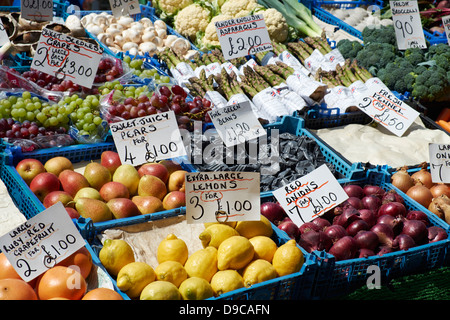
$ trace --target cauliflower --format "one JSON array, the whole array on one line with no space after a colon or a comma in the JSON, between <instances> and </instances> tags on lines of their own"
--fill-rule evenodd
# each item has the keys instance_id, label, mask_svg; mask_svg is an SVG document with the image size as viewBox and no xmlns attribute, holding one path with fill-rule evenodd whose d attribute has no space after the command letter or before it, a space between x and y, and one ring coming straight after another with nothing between
<instances>
[{"instance_id":1,"label":"cauliflower","mask_svg":"<svg viewBox=\"0 0 450 320\"><path fill-rule=\"evenodd\" d=\"M288 38L289 32L289 26L287 22L282 13L277 10L273 8L268 9L261 12L256 12L262 14L264 18L270 38L273 41L281 43L285 42Z\"/></svg>"},{"instance_id":2,"label":"cauliflower","mask_svg":"<svg viewBox=\"0 0 450 320\"><path fill-rule=\"evenodd\" d=\"M180 10L184 8L193 3L193 1L191 0L158 0L156 3L160 10L167 14L172 15L176 13Z\"/></svg>"},{"instance_id":3,"label":"cauliflower","mask_svg":"<svg viewBox=\"0 0 450 320\"><path fill-rule=\"evenodd\" d=\"M207 47L207 48L220 46L220 44L217 33L215 25L216 20L217 21L223 21L227 20L232 19L232 17L224 14L220 14L220 15L213 17L207 26L205 30L204 35L201 42L202 42L203 46Z\"/></svg>"},{"instance_id":4,"label":"cauliflower","mask_svg":"<svg viewBox=\"0 0 450 320\"><path fill-rule=\"evenodd\" d=\"M234 18L244 17L250 15L251 12L258 7L258 5L257 0L227 0L221 7L221 13L230 16Z\"/></svg>"},{"instance_id":5,"label":"cauliflower","mask_svg":"<svg viewBox=\"0 0 450 320\"><path fill-rule=\"evenodd\" d=\"M211 19L211 11L196 3L193 3L179 11L175 18L174 24L175 26L175 30L182 35L195 39L196 34L200 31L204 31L208 25Z\"/></svg>"}]
</instances>

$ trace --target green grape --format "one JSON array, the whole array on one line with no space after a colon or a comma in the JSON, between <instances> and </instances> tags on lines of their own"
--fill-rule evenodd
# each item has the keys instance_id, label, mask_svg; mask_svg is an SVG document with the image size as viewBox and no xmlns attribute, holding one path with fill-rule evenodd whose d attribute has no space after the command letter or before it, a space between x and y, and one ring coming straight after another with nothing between
<instances>
[{"instance_id":1,"label":"green grape","mask_svg":"<svg viewBox=\"0 0 450 320\"><path fill-rule=\"evenodd\" d=\"M130 56L126 55L123 57L123 61L128 64L130 63L132 59L131 58Z\"/></svg>"},{"instance_id":2,"label":"green grape","mask_svg":"<svg viewBox=\"0 0 450 320\"><path fill-rule=\"evenodd\" d=\"M59 121L58 121L57 117L53 116L48 119L50 126L55 126L57 125Z\"/></svg>"},{"instance_id":3,"label":"green grape","mask_svg":"<svg viewBox=\"0 0 450 320\"><path fill-rule=\"evenodd\" d=\"M17 101L13 106L13 108L20 109L25 107L25 103L22 101Z\"/></svg>"},{"instance_id":4,"label":"green grape","mask_svg":"<svg viewBox=\"0 0 450 320\"><path fill-rule=\"evenodd\" d=\"M103 88L105 89L102 89L101 93L102 95L106 95L106 94L110 93L110 89L106 88Z\"/></svg>"},{"instance_id":5,"label":"green grape","mask_svg":"<svg viewBox=\"0 0 450 320\"><path fill-rule=\"evenodd\" d=\"M79 135L83 135L81 136L85 135L89 135L89 132L88 132L84 130L80 130L79 128L80 132L79 130Z\"/></svg>"},{"instance_id":6,"label":"green grape","mask_svg":"<svg viewBox=\"0 0 450 320\"><path fill-rule=\"evenodd\" d=\"M27 99L31 99L31 93L27 91L26 91L22 93L22 98Z\"/></svg>"},{"instance_id":7,"label":"green grape","mask_svg":"<svg viewBox=\"0 0 450 320\"><path fill-rule=\"evenodd\" d=\"M36 108L35 107L34 103L28 103L25 107L27 111L32 111Z\"/></svg>"},{"instance_id":8,"label":"green grape","mask_svg":"<svg viewBox=\"0 0 450 320\"><path fill-rule=\"evenodd\" d=\"M17 116L20 117L25 117L27 113L26 109L24 108L20 108L22 109L18 109L17 112Z\"/></svg>"},{"instance_id":9,"label":"green grape","mask_svg":"<svg viewBox=\"0 0 450 320\"><path fill-rule=\"evenodd\" d=\"M75 112L71 112L70 115L70 119L71 117L72 121L75 121L73 122L77 121L78 117L77 118L77 113Z\"/></svg>"},{"instance_id":10,"label":"green grape","mask_svg":"<svg viewBox=\"0 0 450 320\"><path fill-rule=\"evenodd\" d=\"M60 123L64 122L64 119L67 118L64 114L59 114L56 116L58 123Z\"/></svg>"},{"instance_id":11,"label":"green grape","mask_svg":"<svg viewBox=\"0 0 450 320\"><path fill-rule=\"evenodd\" d=\"M5 99L3 100L2 101L2 106L6 108L11 108L12 105L9 99Z\"/></svg>"},{"instance_id":12,"label":"green grape","mask_svg":"<svg viewBox=\"0 0 450 320\"><path fill-rule=\"evenodd\" d=\"M93 124L95 123L92 123L88 124L88 130L85 131L93 132L97 129L97 125Z\"/></svg>"},{"instance_id":13,"label":"green grape","mask_svg":"<svg viewBox=\"0 0 450 320\"><path fill-rule=\"evenodd\" d=\"M62 101L66 104L70 103L72 100L71 101L71 96L66 96L63 100L59 100Z\"/></svg>"},{"instance_id":14,"label":"green grape","mask_svg":"<svg viewBox=\"0 0 450 320\"><path fill-rule=\"evenodd\" d=\"M17 114L18 110L17 109L13 109L11 112L11 115L13 118L17 118L19 116Z\"/></svg>"},{"instance_id":15,"label":"green grape","mask_svg":"<svg viewBox=\"0 0 450 320\"><path fill-rule=\"evenodd\" d=\"M36 102L34 102L34 105L35 109L41 109L42 105L40 101Z\"/></svg>"},{"instance_id":16,"label":"green grape","mask_svg":"<svg viewBox=\"0 0 450 320\"><path fill-rule=\"evenodd\" d=\"M80 120L76 123L76 127L80 130L82 130L85 123L84 120Z\"/></svg>"},{"instance_id":17,"label":"green grape","mask_svg":"<svg viewBox=\"0 0 450 320\"><path fill-rule=\"evenodd\" d=\"M83 125L82 129L86 131L89 131L89 126L90 124L85 122Z\"/></svg>"},{"instance_id":18,"label":"green grape","mask_svg":"<svg viewBox=\"0 0 450 320\"><path fill-rule=\"evenodd\" d=\"M58 115L58 111L54 109L51 109L49 112L50 115L55 117L56 116Z\"/></svg>"},{"instance_id":19,"label":"green grape","mask_svg":"<svg viewBox=\"0 0 450 320\"><path fill-rule=\"evenodd\" d=\"M83 119L84 119L86 123L91 123L93 121L94 117L94 115L93 114L89 112L90 113L86 113Z\"/></svg>"},{"instance_id":20,"label":"green grape","mask_svg":"<svg viewBox=\"0 0 450 320\"><path fill-rule=\"evenodd\" d=\"M17 103L18 98L19 97L15 96L12 95L8 97L8 100L11 104L12 105L16 103Z\"/></svg>"},{"instance_id":21,"label":"green grape","mask_svg":"<svg viewBox=\"0 0 450 320\"><path fill-rule=\"evenodd\" d=\"M40 123L44 123L44 122L47 118L45 114L43 112L39 112L36 116L36 118Z\"/></svg>"},{"instance_id":22,"label":"green grape","mask_svg":"<svg viewBox=\"0 0 450 320\"><path fill-rule=\"evenodd\" d=\"M35 113L30 111L28 113L27 111L26 118L26 119L30 121L34 121L35 119Z\"/></svg>"},{"instance_id":23,"label":"green grape","mask_svg":"<svg viewBox=\"0 0 450 320\"><path fill-rule=\"evenodd\" d=\"M102 119L100 116L95 116L93 120L93 123L98 126L99 125L101 124L103 120Z\"/></svg>"},{"instance_id":24,"label":"green grape","mask_svg":"<svg viewBox=\"0 0 450 320\"><path fill-rule=\"evenodd\" d=\"M71 97L71 101L75 101L80 97L76 94L73 94Z\"/></svg>"}]
</instances>

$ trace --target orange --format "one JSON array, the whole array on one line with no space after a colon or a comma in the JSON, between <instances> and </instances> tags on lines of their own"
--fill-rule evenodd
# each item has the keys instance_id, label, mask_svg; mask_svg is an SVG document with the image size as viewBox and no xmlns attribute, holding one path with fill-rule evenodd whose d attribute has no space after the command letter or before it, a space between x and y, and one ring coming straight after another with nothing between
<instances>
[{"instance_id":1,"label":"orange","mask_svg":"<svg viewBox=\"0 0 450 320\"><path fill-rule=\"evenodd\" d=\"M16 279L23 280L16 271L9 261L4 253L0 253L0 279ZM36 279L31 280L27 283L34 288L34 287L36 283Z\"/></svg>"},{"instance_id":2,"label":"orange","mask_svg":"<svg viewBox=\"0 0 450 320\"><path fill-rule=\"evenodd\" d=\"M123 298L119 293L114 290L107 288L96 288L92 290L88 292L87 292L81 300L124 300Z\"/></svg>"},{"instance_id":3,"label":"orange","mask_svg":"<svg viewBox=\"0 0 450 320\"><path fill-rule=\"evenodd\" d=\"M62 298L66 298L72 300L80 300L86 292L87 286L86 280L84 278L77 270L63 266L55 266L48 270L38 278L36 289L39 300L46 300L57 297Z\"/></svg>"},{"instance_id":4,"label":"orange","mask_svg":"<svg viewBox=\"0 0 450 320\"><path fill-rule=\"evenodd\" d=\"M32 287L28 283L23 280L19 279L0 279L0 300L36 300L38 299L36 294Z\"/></svg>"},{"instance_id":5,"label":"orange","mask_svg":"<svg viewBox=\"0 0 450 320\"><path fill-rule=\"evenodd\" d=\"M90 253L86 247L82 247L74 253L56 265L61 266L69 267L73 265L77 266L81 269L78 270L86 280L87 276L88 277L92 269L93 264L92 257Z\"/></svg>"}]
</instances>

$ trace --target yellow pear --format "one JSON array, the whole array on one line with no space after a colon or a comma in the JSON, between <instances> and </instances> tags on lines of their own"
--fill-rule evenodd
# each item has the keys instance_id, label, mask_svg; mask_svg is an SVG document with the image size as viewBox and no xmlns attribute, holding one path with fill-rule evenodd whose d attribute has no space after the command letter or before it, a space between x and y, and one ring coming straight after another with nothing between
<instances>
[{"instance_id":1,"label":"yellow pear","mask_svg":"<svg viewBox=\"0 0 450 320\"><path fill-rule=\"evenodd\" d=\"M129 164L121 164L115 171L113 175L112 181L119 182L126 186L128 188L130 196L136 195L137 193L140 177L138 172L135 167Z\"/></svg>"}]
</instances>

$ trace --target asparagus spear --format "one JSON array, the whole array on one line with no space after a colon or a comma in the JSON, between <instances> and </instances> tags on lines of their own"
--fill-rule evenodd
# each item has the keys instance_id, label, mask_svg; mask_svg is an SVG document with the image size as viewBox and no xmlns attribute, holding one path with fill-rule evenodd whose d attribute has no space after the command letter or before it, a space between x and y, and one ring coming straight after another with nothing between
<instances>
[{"instance_id":1,"label":"asparagus spear","mask_svg":"<svg viewBox=\"0 0 450 320\"><path fill-rule=\"evenodd\" d=\"M361 79L364 82L373 77L373 76L368 70L364 68L359 66L356 59L354 59L351 64L351 66L354 71Z\"/></svg>"},{"instance_id":2,"label":"asparagus spear","mask_svg":"<svg viewBox=\"0 0 450 320\"><path fill-rule=\"evenodd\" d=\"M287 49L286 46L281 43L274 42L272 43L274 50L275 54L278 56L284 51Z\"/></svg>"},{"instance_id":3,"label":"asparagus spear","mask_svg":"<svg viewBox=\"0 0 450 320\"><path fill-rule=\"evenodd\" d=\"M280 84L285 81L284 80L281 76L276 73L272 72L272 70L266 66L262 66L256 65L254 69L259 75L263 77L265 81L271 85L272 87Z\"/></svg>"},{"instance_id":4,"label":"asparagus spear","mask_svg":"<svg viewBox=\"0 0 450 320\"><path fill-rule=\"evenodd\" d=\"M233 94L244 93L237 78L237 76L234 71L231 71L229 75L229 83L233 92Z\"/></svg>"},{"instance_id":5,"label":"asparagus spear","mask_svg":"<svg viewBox=\"0 0 450 320\"><path fill-rule=\"evenodd\" d=\"M339 79L342 84L343 85L347 87L351 85L352 81L349 80L346 75L341 65L339 64L337 64L336 67L337 78Z\"/></svg>"},{"instance_id":6,"label":"asparagus spear","mask_svg":"<svg viewBox=\"0 0 450 320\"><path fill-rule=\"evenodd\" d=\"M345 74L347 75L347 77L352 83L358 80L359 78L360 77L356 77L352 70L351 65L351 59L346 59L345 62L343 69Z\"/></svg>"},{"instance_id":7,"label":"asparagus spear","mask_svg":"<svg viewBox=\"0 0 450 320\"><path fill-rule=\"evenodd\" d=\"M220 71L222 81L221 86L224 93L228 101L230 99L233 94L233 91L229 83L228 74L225 68L221 68L221 73Z\"/></svg>"},{"instance_id":8,"label":"asparagus spear","mask_svg":"<svg viewBox=\"0 0 450 320\"><path fill-rule=\"evenodd\" d=\"M294 73L294 69L286 64L280 61L277 61L276 64L274 64L268 65L268 68L273 72L277 74L283 78L284 80Z\"/></svg>"}]
</instances>

